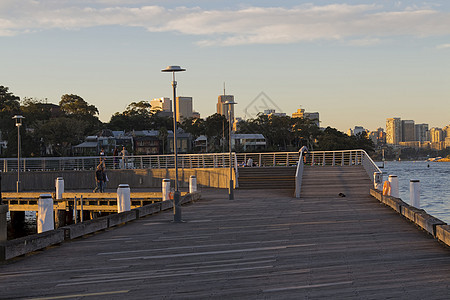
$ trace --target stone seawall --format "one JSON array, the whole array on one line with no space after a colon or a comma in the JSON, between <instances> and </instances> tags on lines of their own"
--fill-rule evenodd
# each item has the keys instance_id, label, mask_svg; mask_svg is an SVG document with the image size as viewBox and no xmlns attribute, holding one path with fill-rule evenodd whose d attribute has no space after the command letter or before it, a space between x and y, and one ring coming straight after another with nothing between
<instances>
[{"instance_id":1,"label":"stone seawall","mask_svg":"<svg viewBox=\"0 0 450 300\"><path fill-rule=\"evenodd\" d=\"M427 213L422 209L418 209L408 204L399 198L396 198L391 196L383 195L381 191L375 189L371 189L370 194L379 201L389 207L390 207L405 218L415 224L423 230L427 232L435 238L450 247L450 226L444 222Z\"/></svg>"}]
</instances>

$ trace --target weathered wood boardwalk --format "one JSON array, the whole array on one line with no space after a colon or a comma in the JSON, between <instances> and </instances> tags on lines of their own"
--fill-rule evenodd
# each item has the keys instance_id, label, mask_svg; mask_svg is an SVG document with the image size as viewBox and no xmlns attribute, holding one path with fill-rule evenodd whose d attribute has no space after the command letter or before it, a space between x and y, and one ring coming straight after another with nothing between
<instances>
[{"instance_id":1,"label":"weathered wood boardwalk","mask_svg":"<svg viewBox=\"0 0 450 300\"><path fill-rule=\"evenodd\" d=\"M292 198L293 191L279 190L236 190L234 201L229 201L226 190L204 189L202 201L183 207L183 224L173 224L171 213L163 213L136 221L118 228L76 240L0 266L0 298L45 298L50 299L91 297L95 299L200 299L204 298L235 299L448 299L450 295L450 250L445 247L391 210L369 196L370 181L361 167L305 168L304 184L301 199Z\"/></svg>"}]
</instances>

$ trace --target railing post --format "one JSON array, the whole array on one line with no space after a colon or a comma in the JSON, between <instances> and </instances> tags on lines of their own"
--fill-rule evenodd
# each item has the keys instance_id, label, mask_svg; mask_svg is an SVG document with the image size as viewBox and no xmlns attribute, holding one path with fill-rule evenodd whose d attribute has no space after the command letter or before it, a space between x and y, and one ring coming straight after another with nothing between
<instances>
[{"instance_id":1,"label":"railing post","mask_svg":"<svg viewBox=\"0 0 450 300\"><path fill-rule=\"evenodd\" d=\"M315 165L314 164L314 153L312 153L311 158L311 166Z\"/></svg>"},{"instance_id":2,"label":"railing post","mask_svg":"<svg viewBox=\"0 0 450 300\"><path fill-rule=\"evenodd\" d=\"M273 165L275 168L276 164L276 155L274 152L273 157Z\"/></svg>"},{"instance_id":3,"label":"railing post","mask_svg":"<svg viewBox=\"0 0 450 300\"><path fill-rule=\"evenodd\" d=\"M341 166L344 166L345 164L345 160L344 151L342 151Z\"/></svg>"},{"instance_id":4,"label":"railing post","mask_svg":"<svg viewBox=\"0 0 450 300\"><path fill-rule=\"evenodd\" d=\"M353 165L352 164L352 153L350 150L349 155L349 166Z\"/></svg>"},{"instance_id":5,"label":"railing post","mask_svg":"<svg viewBox=\"0 0 450 300\"><path fill-rule=\"evenodd\" d=\"M325 166L326 164L326 153L324 150L323 155L323 160L322 165Z\"/></svg>"},{"instance_id":6,"label":"railing post","mask_svg":"<svg viewBox=\"0 0 450 300\"><path fill-rule=\"evenodd\" d=\"M259 156L259 167L263 166L262 165L262 153L260 153Z\"/></svg>"},{"instance_id":7,"label":"railing post","mask_svg":"<svg viewBox=\"0 0 450 300\"><path fill-rule=\"evenodd\" d=\"M332 166L335 166L335 153L333 150L332 162Z\"/></svg>"}]
</instances>

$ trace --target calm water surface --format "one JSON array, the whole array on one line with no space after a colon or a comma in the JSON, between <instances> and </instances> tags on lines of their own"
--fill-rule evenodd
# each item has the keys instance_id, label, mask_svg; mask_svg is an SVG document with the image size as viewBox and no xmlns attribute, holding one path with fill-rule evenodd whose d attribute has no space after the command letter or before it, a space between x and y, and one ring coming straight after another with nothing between
<instances>
[{"instance_id":1,"label":"calm water surface","mask_svg":"<svg viewBox=\"0 0 450 300\"><path fill-rule=\"evenodd\" d=\"M383 173L383 180L387 180L389 175L397 175L399 180L399 195L402 200L410 204L409 187L409 182L411 179L420 180L420 194L421 208L430 214L450 224L450 162L404 161L386 161L384 169L380 169Z\"/></svg>"}]
</instances>

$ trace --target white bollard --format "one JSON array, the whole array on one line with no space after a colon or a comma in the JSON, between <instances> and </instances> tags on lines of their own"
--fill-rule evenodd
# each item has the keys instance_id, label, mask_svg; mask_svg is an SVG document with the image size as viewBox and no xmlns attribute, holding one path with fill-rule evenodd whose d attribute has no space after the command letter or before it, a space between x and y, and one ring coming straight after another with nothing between
<instances>
[{"instance_id":1,"label":"white bollard","mask_svg":"<svg viewBox=\"0 0 450 300\"><path fill-rule=\"evenodd\" d=\"M389 175L389 179L388 179L390 183L391 188L390 192L390 196L394 197L399 198L399 184L397 175Z\"/></svg>"},{"instance_id":2,"label":"white bollard","mask_svg":"<svg viewBox=\"0 0 450 300\"><path fill-rule=\"evenodd\" d=\"M37 228L37 232L40 233L52 230L54 230L53 204L53 199L51 194L41 194L38 201L38 213Z\"/></svg>"},{"instance_id":3,"label":"white bollard","mask_svg":"<svg viewBox=\"0 0 450 300\"><path fill-rule=\"evenodd\" d=\"M130 193L130 189L128 184L120 184L117 189L117 197L118 213L120 213L125 211L129 211L131 208Z\"/></svg>"},{"instance_id":4,"label":"white bollard","mask_svg":"<svg viewBox=\"0 0 450 300\"><path fill-rule=\"evenodd\" d=\"M383 187L381 186L383 185L382 174L381 172L374 172L374 189L381 190L382 190Z\"/></svg>"},{"instance_id":5,"label":"white bollard","mask_svg":"<svg viewBox=\"0 0 450 300\"><path fill-rule=\"evenodd\" d=\"M410 202L412 206L419 209L420 207L420 181L418 180L410 180Z\"/></svg>"},{"instance_id":6,"label":"white bollard","mask_svg":"<svg viewBox=\"0 0 450 300\"><path fill-rule=\"evenodd\" d=\"M193 193L197 191L197 182L196 177L195 175L191 175L190 177L189 184L189 193Z\"/></svg>"},{"instance_id":7,"label":"white bollard","mask_svg":"<svg viewBox=\"0 0 450 300\"><path fill-rule=\"evenodd\" d=\"M56 194L56 200L61 200L62 198L63 200L62 195L64 192L64 181L63 177L58 177L55 182Z\"/></svg>"},{"instance_id":8,"label":"white bollard","mask_svg":"<svg viewBox=\"0 0 450 300\"><path fill-rule=\"evenodd\" d=\"M170 200L170 179L163 179L162 184L162 201Z\"/></svg>"}]
</instances>

